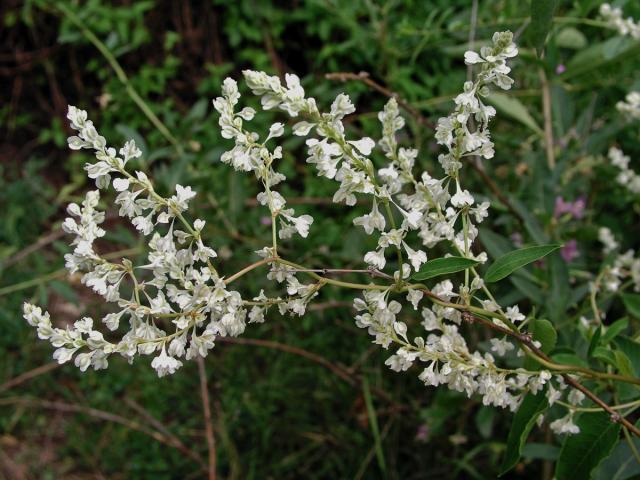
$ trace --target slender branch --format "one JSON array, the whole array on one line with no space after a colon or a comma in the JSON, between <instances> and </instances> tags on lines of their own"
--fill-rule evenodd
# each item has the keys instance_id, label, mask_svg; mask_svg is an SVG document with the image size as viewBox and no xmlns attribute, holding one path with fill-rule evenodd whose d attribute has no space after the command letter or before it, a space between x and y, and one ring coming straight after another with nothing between
<instances>
[{"instance_id":1,"label":"slender branch","mask_svg":"<svg viewBox=\"0 0 640 480\"><path fill-rule=\"evenodd\" d=\"M346 288L362 290L387 290L395 287L390 285L366 284L356 283L340 281L324 277L314 272L306 271L307 274L318 280L321 280L328 284ZM293 262L279 258L274 260L277 263L289 266L305 271L306 270L303 266Z\"/></svg>"},{"instance_id":2,"label":"slender branch","mask_svg":"<svg viewBox=\"0 0 640 480\"><path fill-rule=\"evenodd\" d=\"M12 293L48 282L55 279L64 277L68 272L66 268L62 268L39 277L0 288L0 296L8 295ZM135 247L136 248L131 248L109 253L102 255L103 259L108 260L120 258L125 256L137 254L141 252L141 248Z\"/></svg>"},{"instance_id":3,"label":"slender branch","mask_svg":"<svg viewBox=\"0 0 640 480\"><path fill-rule=\"evenodd\" d=\"M178 141L164 124L151 109L132 85L123 69L113 54L109 49L85 24L77 15L62 2L56 2L55 7L67 17L100 52L110 65L117 77L123 84L129 96L161 134L173 145L179 155L181 156L185 153Z\"/></svg>"},{"instance_id":4,"label":"slender branch","mask_svg":"<svg viewBox=\"0 0 640 480\"><path fill-rule=\"evenodd\" d=\"M200 387L206 436L208 449L208 480L216 480L216 446L213 429L209 395L204 358L197 354L196 358L200 381Z\"/></svg>"},{"instance_id":5,"label":"slender branch","mask_svg":"<svg viewBox=\"0 0 640 480\"><path fill-rule=\"evenodd\" d=\"M362 269L352 269L330 268L323 268L313 269L302 268L292 270L296 272L306 273L311 272L320 274L324 275L331 274L347 274L358 273L367 274L373 277L377 277L394 280L392 276L374 268Z\"/></svg>"},{"instance_id":6,"label":"slender branch","mask_svg":"<svg viewBox=\"0 0 640 480\"><path fill-rule=\"evenodd\" d=\"M580 407L558 400L556 403L576 412L583 412L587 413L600 412L602 409L598 407ZM616 405L612 405L609 407L613 410L623 410L631 407L635 407L640 405L640 400L635 401L622 404Z\"/></svg>"},{"instance_id":7,"label":"slender branch","mask_svg":"<svg viewBox=\"0 0 640 480\"><path fill-rule=\"evenodd\" d=\"M22 260L33 253L55 241L65 235L65 233L61 228L57 227L57 228L48 233L40 238L34 243L26 247L18 252L13 254L9 257L3 259L0 263L0 269L5 269L20 262Z\"/></svg>"},{"instance_id":8,"label":"slender branch","mask_svg":"<svg viewBox=\"0 0 640 480\"><path fill-rule=\"evenodd\" d=\"M554 170L556 162L555 159L552 117L550 89L546 74L543 68L539 68L539 76L541 85L544 121L545 146L548 166L550 170Z\"/></svg>"},{"instance_id":9,"label":"slender branch","mask_svg":"<svg viewBox=\"0 0 640 480\"><path fill-rule=\"evenodd\" d=\"M640 453L633 440L627 428L623 428L624 435L627 442L636 460L640 465Z\"/></svg>"},{"instance_id":10,"label":"slender branch","mask_svg":"<svg viewBox=\"0 0 640 480\"><path fill-rule=\"evenodd\" d=\"M125 403L139 414L145 420L152 426L167 437L171 439L171 441L183 451L189 450L184 443L161 422L157 419L141 405L134 400L128 397L124 397L124 403Z\"/></svg>"},{"instance_id":11,"label":"slender branch","mask_svg":"<svg viewBox=\"0 0 640 480\"><path fill-rule=\"evenodd\" d=\"M532 352L535 353L536 360L541 359L548 363L552 363L550 358L533 344L533 341L530 335L510 330L495 324L492 322L465 312L462 317L470 323L477 323L510 336L515 339ZM560 373L567 384L580 391L596 404L611 415L611 421L620 424L639 437L640 437L640 430L622 416L587 388L572 377L566 373ZM636 381L631 383L640 383Z\"/></svg>"},{"instance_id":12,"label":"slender branch","mask_svg":"<svg viewBox=\"0 0 640 480\"><path fill-rule=\"evenodd\" d=\"M157 441L164 444L175 448L197 462L200 466L204 468L204 463L202 459L198 454L181 443L177 443L171 438L138 422L134 421L113 413L85 406L55 401L49 401L22 397L0 398L0 405L12 405L16 404L37 407L69 413L80 413L105 421L116 423L147 435Z\"/></svg>"},{"instance_id":13,"label":"slender branch","mask_svg":"<svg viewBox=\"0 0 640 480\"><path fill-rule=\"evenodd\" d=\"M369 73L363 71L358 73L346 72L341 72L329 73L324 76L329 80L335 80L345 82L350 80L353 81L359 81L388 97L395 98L399 105L411 115L419 124L427 126L428 128L435 129L435 125L425 117L414 107L403 99L396 93L383 86L371 79Z\"/></svg>"},{"instance_id":14,"label":"slender branch","mask_svg":"<svg viewBox=\"0 0 640 480\"><path fill-rule=\"evenodd\" d=\"M0 393L10 389L15 387L31 379L54 370L61 366L56 362L53 362L37 367L13 378L0 385Z\"/></svg>"},{"instance_id":15,"label":"slender branch","mask_svg":"<svg viewBox=\"0 0 640 480\"><path fill-rule=\"evenodd\" d=\"M521 215L516 209L502 190L491 177L486 172L478 157L474 160L472 159L468 164L478 173L482 180L489 188L496 197L514 216L521 224L524 224L524 220Z\"/></svg>"},{"instance_id":16,"label":"slender branch","mask_svg":"<svg viewBox=\"0 0 640 480\"><path fill-rule=\"evenodd\" d=\"M274 262L276 259L269 257L253 263L253 264L249 265L231 276L224 280L224 283L227 284L231 283L244 275L249 272L259 267L268 263Z\"/></svg>"}]
</instances>

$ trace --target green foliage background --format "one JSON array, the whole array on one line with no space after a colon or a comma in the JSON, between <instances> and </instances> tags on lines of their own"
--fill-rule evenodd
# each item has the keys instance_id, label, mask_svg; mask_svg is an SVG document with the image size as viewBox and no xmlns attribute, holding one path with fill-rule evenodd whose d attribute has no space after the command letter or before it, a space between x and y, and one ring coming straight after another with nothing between
<instances>
[{"instance_id":1,"label":"green foliage background","mask_svg":"<svg viewBox=\"0 0 640 480\"><path fill-rule=\"evenodd\" d=\"M149 171L160 191L169 192L176 183L192 185L199 194L193 210L207 220L207 236L222 256L222 269L227 275L241 268L268 239L271 231L260 222L266 212L250 202L258 190L250 177L234 173L218 159L230 145L220 137L212 102L225 76L239 78L242 68L298 73L306 90L327 106L339 91L350 93L358 109L348 125L360 135L379 136L376 115L388 98L358 82L341 83L324 79L326 72L365 72L419 110L431 122L447 114L468 73L462 60L471 28L471 2L462 0L392 1L285 0L276 2L252 0L60 2L103 42L122 67L131 84L178 141L178 149L153 127L107 60L55 2L7 0L0 7L0 137L0 478L204 478L199 465L181 452L129 427L82 413L65 412L46 401L103 410L146 425L152 416L206 459L198 373L194 363L161 381L143 360L131 366L115 358L107 371L81 373L67 365L8 388L6 382L50 361L51 347L37 340L18 312L24 299L46 304L59 325L102 310L101 302L60 271L66 240L57 235L66 205L91 188L82 169L88 155L66 149L66 108L69 103L85 109L113 145L133 137L145 154L137 167ZM219 343L206 360L221 477L238 479L359 478L494 478L498 473L512 417L454 392L424 388L414 370L399 376L383 366L386 355L355 327L349 297L327 286L318 309L299 319L272 317L263 325L248 328L246 338L263 339L305 350L350 373L347 382L327 366L273 346ZM507 100L495 99L498 115L493 128L497 156L485 165L487 173L518 210L518 217L504 207L473 169L464 169L465 184L492 201L492 216L480 239L492 258L513 248L514 232L531 244L577 240L580 256L568 265L557 256L498 288L501 304L518 302L550 319L559 333L560 353L586 353L592 333L578 329L589 278L602 261L596 230L602 224L610 227L628 248L639 248L638 201L614 183L615 169L594 160L616 142L633 158L639 155L638 124L624 123L613 107L630 89L640 90L639 42L583 20L597 17L598 0L560 1L543 60L537 58L528 25L529 3L518 0L480 1L474 35L476 48L502 28L518 32L521 54L513 65L516 87ZM361 255L373 245L350 221L367 207L351 209L329 203L334 187L307 168L301 140L286 139L282 170L287 176L285 196L301 200L300 211L315 215L309 239L287 245L287 254L310 266L361 268ZM513 478L549 478L559 441L535 428ZM418 168L440 175L432 129L406 115L409 125L403 140L419 147ZM539 69L545 71L550 86L557 167L550 172L545 155ZM566 199L587 198L587 218L581 223L562 223L553 217L554 201L560 195ZM113 217L110 249L142 248L139 238L126 224ZM608 324L626 315L620 298L607 299ZM374 415L380 428L383 459L375 455L376 436L369 425ZM256 275L241 287L253 296L266 284ZM253 123L266 130L278 114L261 112ZM487 333L470 327L471 342L485 349ZM626 14L640 19L640 4L620 1ZM257 101L248 94L242 101L257 108ZM627 335L639 321L630 315Z\"/></svg>"}]
</instances>

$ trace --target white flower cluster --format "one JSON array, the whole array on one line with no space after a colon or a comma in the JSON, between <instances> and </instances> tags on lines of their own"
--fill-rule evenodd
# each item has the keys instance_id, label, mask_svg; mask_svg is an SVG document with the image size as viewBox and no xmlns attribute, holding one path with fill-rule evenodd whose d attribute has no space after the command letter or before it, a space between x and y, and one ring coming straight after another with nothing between
<instances>
[{"instance_id":1,"label":"white flower cluster","mask_svg":"<svg viewBox=\"0 0 640 480\"><path fill-rule=\"evenodd\" d=\"M631 17L623 18L623 11L618 7L612 7L609 3L605 3L600 6L599 12L602 18L609 24L611 28L616 29L621 36L630 36L635 39L640 39L640 23L636 22Z\"/></svg>"},{"instance_id":2,"label":"white flower cluster","mask_svg":"<svg viewBox=\"0 0 640 480\"><path fill-rule=\"evenodd\" d=\"M640 91L632 91L627 94L624 101L619 101L616 105L617 110L622 113L630 119L636 120L640 120Z\"/></svg>"},{"instance_id":3,"label":"white flower cluster","mask_svg":"<svg viewBox=\"0 0 640 480\"><path fill-rule=\"evenodd\" d=\"M222 90L223 96L215 99L213 103L215 108L220 114L219 124L224 138L234 139L235 145L233 149L223 154L221 158L223 162L232 165L237 171L253 172L263 185L265 190L257 196L258 202L263 205L267 205L271 213L273 223L279 218L281 226L278 232L280 239L288 239L296 232L305 239L308 235L310 226L313 222L313 218L309 215L295 216L294 210L290 208L285 208L286 201L280 193L272 190L273 187L286 179L284 175L275 171L274 166L275 161L282 158L282 147L278 146L271 151L265 145L270 139L282 136L284 132L284 127L282 123L276 123L272 125L266 138L263 142L259 143L259 135L254 132L250 132L243 129L243 121L251 121L256 112L248 106L239 112L234 111L240 97L235 79L227 78L224 82ZM289 74L288 79L295 77L296 88L302 90L296 77Z\"/></svg>"},{"instance_id":4,"label":"white flower cluster","mask_svg":"<svg viewBox=\"0 0 640 480\"><path fill-rule=\"evenodd\" d=\"M373 204L371 212L354 220L355 224L363 227L367 234L379 231L378 248L365 254L365 262L378 270L386 267L386 249L390 247L396 250L401 260L403 250L409 260L408 264L401 263L394 274L395 278L407 278L412 267L416 271L428 258L424 251L410 247L405 239L410 230L417 230L424 247L431 248L444 239L453 242L458 250L471 257L470 247L478 232L471 219L481 222L488 214L488 202L474 206L475 200L469 192L461 188L457 175L463 157L474 155L493 156L493 144L489 138L488 121L496 113L492 107L484 105L480 97L488 92L488 86L493 84L507 90L513 82L508 76L510 70L505 61L515 56L517 51L510 32L494 34L492 47L484 47L480 53L468 52L465 56L468 62L482 64L482 70L476 81L465 84L465 93L456 98L457 109L449 118L439 120L437 139L449 148L449 154L439 156L447 176L440 180L434 179L425 171L417 181L412 172L418 152L414 149L398 148L394 134L404 126L404 120L400 117L396 100L391 99L379 116L384 134L379 144L389 161L388 165L376 171L370 158L375 142L367 137L356 140L347 140L342 120L344 116L356 110L346 94L338 95L327 113L320 113L314 98L306 98L298 78L288 74L285 87L276 76L269 76L262 72L245 71L244 75L253 93L261 96L264 108L279 108L294 117L303 116L307 119L293 125L294 134L307 137L313 130L320 138L308 138L307 143L309 155L306 162L316 165L319 175L341 182L333 201L354 205L357 193L373 195ZM396 227L390 204L401 215L402 223ZM478 126L474 132L469 131L469 120L473 116ZM400 193L407 183L415 189L413 194ZM455 195L448 192L452 179L455 183ZM464 223L464 228L456 231L456 224ZM486 261L486 254L482 253L476 258ZM380 210L380 206L387 210L387 219Z\"/></svg>"},{"instance_id":5,"label":"white flower cluster","mask_svg":"<svg viewBox=\"0 0 640 480\"><path fill-rule=\"evenodd\" d=\"M604 268L602 276L602 283L605 289L611 292L617 292L623 280L630 279L635 291L640 292L640 258L635 258L635 252L632 248L621 254L619 254L614 258L613 263ZM605 227L600 227L598 233L599 240L604 246L603 252L608 255L618 249L620 245L609 228Z\"/></svg>"},{"instance_id":6,"label":"white flower cluster","mask_svg":"<svg viewBox=\"0 0 640 480\"><path fill-rule=\"evenodd\" d=\"M628 189L632 194L640 194L640 176L634 170L629 167L630 157L625 155L619 148L613 147L609 148L608 157L612 164L620 170L615 180L621 185Z\"/></svg>"},{"instance_id":7,"label":"white flower cluster","mask_svg":"<svg viewBox=\"0 0 640 480\"><path fill-rule=\"evenodd\" d=\"M481 156L485 158L492 158L494 154L494 146L491 140L488 126L491 119L496 113L494 108L483 103L482 98L489 93L489 86L493 84L504 90L510 89L513 81L508 75L511 69L507 64L507 60L516 56L518 52L511 32L498 32L493 35L493 45L481 47L480 53L468 50L465 54L465 64L470 65L479 65L483 68L474 81L467 81L464 85L464 91L455 98L456 107L450 116L439 119L436 132L436 138L439 143L447 147L448 153L439 156L439 160L447 174L455 178L458 171L462 166L461 161L462 157ZM476 123L476 130L472 133L469 128L471 117ZM467 201L464 195L460 194L460 202Z\"/></svg>"},{"instance_id":8,"label":"white flower cluster","mask_svg":"<svg viewBox=\"0 0 640 480\"><path fill-rule=\"evenodd\" d=\"M550 423L549 426L553 432L559 435L562 434L576 434L580 433L580 428L573 422L576 409L569 409L568 413L564 416ZM581 404L585 397L583 393L577 390L572 390L567 396L567 400L572 407L577 407ZM550 388L547 395L548 398L551 405L561 397L561 393ZM565 384L561 383L562 388L566 388ZM553 392L551 395L548 393Z\"/></svg>"},{"instance_id":9,"label":"white flower cluster","mask_svg":"<svg viewBox=\"0 0 640 480\"><path fill-rule=\"evenodd\" d=\"M525 392L537 393L553 378L549 371L532 372L501 369L496 365L494 357L489 353L471 352L458 327L461 321L460 312L454 308L435 305L431 308L423 308L421 325L427 335L409 339L407 325L396 318L402 309L400 303L394 300L388 301L389 291L366 291L363 299L355 299L354 307L361 312L356 318L356 326L366 328L376 343L386 349L393 343L402 345L384 362L394 371L407 371L416 361L425 364L419 377L427 386L447 385L450 389L462 392L469 396L476 394L480 395L484 404L515 410ZM448 279L434 286L432 293L447 301L458 295L453 292L453 285ZM514 346L505 340L492 342L501 355Z\"/></svg>"},{"instance_id":10,"label":"white flower cluster","mask_svg":"<svg viewBox=\"0 0 640 480\"><path fill-rule=\"evenodd\" d=\"M85 111L70 106L68 117L78 134L69 138L70 149L94 149L97 162L84 165L89 177L95 180L98 187L104 190L111 185L118 194L115 201L121 216L129 218L134 226L145 235L153 234L149 241L148 263L137 267L126 258L119 263L108 262L95 251L94 241L106 234L99 226L106 216L97 209L100 197L99 191L89 191L81 207L76 204L69 205L68 211L72 216L62 224L65 231L74 235L74 252L64 256L69 273L83 272L82 282L120 309L116 312L107 314L102 320L109 331L117 331L123 319L128 319L128 329L116 343L107 342L94 327L92 318L84 318L66 329L52 328L48 314L29 304L24 304L24 316L31 325L37 327L40 338L47 339L58 349L53 356L61 363L68 362L78 350L86 347L90 351L79 353L74 361L83 371L91 364L95 369L106 368L108 356L115 352L132 361L136 354L148 355L160 353L151 363L160 376L173 372L182 365L178 358L190 359L198 355L205 356L213 344L216 335L238 335L244 331L246 312L239 292L229 291L209 261L217 256L214 250L204 245L200 234L206 222L197 219L192 225L185 220L182 214L195 194L190 187L176 186L176 193L169 198L163 198L155 192L147 176L139 171L132 175L124 169L128 161L142 155L133 141L128 141L116 156L116 149L106 147L105 138L99 135ZM164 319L173 331L170 335L156 325L156 319ZM139 274L147 270L151 278L139 279ZM174 227L177 218L186 231ZM162 225L166 225L164 234L157 231ZM129 290L130 297L121 292Z\"/></svg>"},{"instance_id":11,"label":"white flower cluster","mask_svg":"<svg viewBox=\"0 0 640 480\"><path fill-rule=\"evenodd\" d=\"M466 271L464 282L457 287L448 279L429 289L407 279L427 261L427 251L442 242L456 255L485 262L487 254L470 250L478 234L477 225L488 216L489 202L478 203L471 193L461 186L459 171L470 157L492 158L494 152L488 125L496 110L482 102L492 85L507 90L513 83L507 61L518 54L511 32L495 33L493 45L465 53L465 63L481 67L474 81L466 82L451 114L439 120L435 139L448 150L438 158L445 175L438 179L426 172L414 176L419 150L399 146L396 136L405 125L396 100L392 97L378 116L383 134L377 142L369 137L347 139L343 120L356 109L347 94L338 94L328 112L321 112L314 98L307 98L297 75L286 75L284 83L277 77L250 70L243 72L248 88L261 99L263 109L280 109L296 119L292 134L306 138L307 163L314 165L319 175L339 182L333 200L355 206L357 195L371 195L371 211L354 219L354 224L377 238L377 247L363 256L371 271L388 284L355 284L333 280L285 259L278 254L278 239L287 239L296 233L306 239L314 218L287 207L285 198L274 188L287 178L275 168L283 147L267 145L284 134L286 125L277 121L264 137L245 128L257 113L250 107L239 109L240 92L234 79L224 80L221 96L214 100L223 138L233 140L233 147L221 156L221 161L239 171L252 172L262 185L256 201L270 209L272 242L257 252L262 259L229 277L221 276L212 264L217 253L201 240L205 222L199 218L191 223L183 215L196 194L190 187L178 185L169 199L158 194L144 172L128 173L126 165L142 155L132 140L117 152L107 146L84 111L70 106L68 117L78 134L68 139L71 149L93 149L97 161L84 167L99 189L114 188L120 216L128 218L138 231L149 237L147 261L137 267L128 258L114 263L99 254L94 242L105 236L99 191L88 192L82 205L70 204L63 229L74 236L74 251L65 257L70 273L82 272L82 282L119 308L101 319L114 341L108 341L86 317L63 329L53 327L48 313L26 303L23 317L57 348L53 356L61 363L74 359L80 370L106 368L108 356L116 352L132 362L136 355L154 355L151 364L160 377L177 371L183 360L206 355L218 336L236 336L244 332L247 323L264 323L266 312L275 305L281 314L303 315L311 301L326 283L362 290L364 297L355 299L356 325L367 330L377 344L396 349L385 363L395 371L405 371L415 364L421 365L420 379L429 386L446 385L453 390L481 396L484 404L516 409L524 394L545 391L552 405L567 386L548 371L500 368L494 357L506 355L516 347L506 338L491 338L489 352L472 351L460 331L464 311L474 303L501 329L526 320L517 305L501 309L474 268ZM286 297L267 297L263 290L251 300L244 300L229 284L260 265L270 265L267 279L285 285ZM421 335L412 335L402 317L401 294L417 312L426 294L434 304L422 308ZM640 266L621 257L612 277L626 275L640 280ZM551 426L557 432L575 432L570 415ZM390 274L383 271L387 266L387 250L394 251L398 267ZM316 283L304 284L296 276L304 272L315 278ZM616 239L601 236L614 251ZM377 151L384 164L374 166Z\"/></svg>"}]
</instances>

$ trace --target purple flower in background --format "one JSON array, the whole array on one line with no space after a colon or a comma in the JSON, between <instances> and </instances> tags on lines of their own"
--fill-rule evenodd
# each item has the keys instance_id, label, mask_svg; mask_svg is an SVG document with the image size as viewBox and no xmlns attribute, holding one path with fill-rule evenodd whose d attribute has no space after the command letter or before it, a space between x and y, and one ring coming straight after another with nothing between
<instances>
[{"instance_id":1,"label":"purple flower in background","mask_svg":"<svg viewBox=\"0 0 640 480\"><path fill-rule=\"evenodd\" d=\"M566 71L566 68L564 64L558 64L556 67L556 74L560 75Z\"/></svg>"},{"instance_id":2,"label":"purple flower in background","mask_svg":"<svg viewBox=\"0 0 640 480\"><path fill-rule=\"evenodd\" d=\"M568 201L566 202L561 196L557 196L555 202L554 214L554 218L558 218L565 214L570 214L570 216L576 219L581 219L584 215L584 211L586 207L586 198L583 196L579 197L573 202Z\"/></svg>"},{"instance_id":3,"label":"purple flower in background","mask_svg":"<svg viewBox=\"0 0 640 480\"><path fill-rule=\"evenodd\" d=\"M579 256L579 252L577 248L577 243L575 239L570 239L572 240L567 241L560 251L560 253L565 262L569 263Z\"/></svg>"},{"instance_id":4,"label":"purple flower in background","mask_svg":"<svg viewBox=\"0 0 640 480\"><path fill-rule=\"evenodd\" d=\"M272 224L272 220L271 217L263 216L260 218L260 222L262 225L269 226Z\"/></svg>"},{"instance_id":5,"label":"purple flower in background","mask_svg":"<svg viewBox=\"0 0 640 480\"><path fill-rule=\"evenodd\" d=\"M429 428L427 424L423 424L418 427L417 432L416 430L415 440L421 442L427 442L429 439Z\"/></svg>"},{"instance_id":6,"label":"purple flower in background","mask_svg":"<svg viewBox=\"0 0 640 480\"><path fill-rule=\"evenodd\" d=\"M518 248L522 247L523 243L523 239L522 235L518 232L514 232L510 237L514 245Z\"/></svg>"}]
</instances>

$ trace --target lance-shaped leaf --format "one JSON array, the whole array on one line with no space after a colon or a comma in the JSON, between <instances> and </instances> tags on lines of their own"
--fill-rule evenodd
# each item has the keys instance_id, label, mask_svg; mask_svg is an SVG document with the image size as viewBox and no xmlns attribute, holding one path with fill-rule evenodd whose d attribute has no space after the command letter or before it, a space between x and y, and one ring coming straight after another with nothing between
<instances>
[{"instance_id":1,"label":"lance-shaped leaf","mask_svg":"<svg viewBox=\"0 0 640 480\"><path fill-rule=\"evenodd\" d=\"M543 50L547 35L551 27L554 14L559 2L558 0L532 0L530 12L531 14L531 23L529 29L531 39L539 58Z\"/></svg>"},{"instance_id":2,"label":"lance-shaped leaf","mask_svg":"<svg viewBox=\"0 0 640 480\"><path fill-rule=\"evenodd\" d=\"M591 478L591 472L610 453L618 439L620 424L612 422L609 414L604 412L582 414L576 423L581 433L568 436L563 445L556 466L556 479L561 480L586 479Z\"/></svg>"},{"instance_id":3,"label":"lance-shaped leaf","mask_svg":"<svg viewBox=\"0 0 640 480\"><path fill-rule=\"evenodd\" d=\"M535 395L527 394L518 409L515 415L509 432L505 454L501 468L501 477L515 466L519 459L523 448L529 434L536 422L539 415L548 408L548 401L544 390L539 392Z\"/></svg>"},{"instance_id":4,"label":"lance-shaped leaf","mask_svg":"<svg viewBox=\"0 0 640 480\"><path fill-rule=\"evenodd\" d=\"M515 271L524 266L542 258L556 250L562 247L557 244L546 245L534 246L525 248L510 252L497 259L488 269L485 278L486 283L496 282L506 277Z\"/></svg>"},{"instance_id":5,"label":"lance-shaped leaf","mask_svg":"<svg viewBox=\"0 0 640 480\"><path fill-rule=\"evenodd\" d=\"M419 271L412 276L412 279L420 281L429 279L437 276L459 272L475 266L479 264L479 262L475 260L467 258L455 256L440 258L426 262Z\"/></svg>"}]
</instances>

